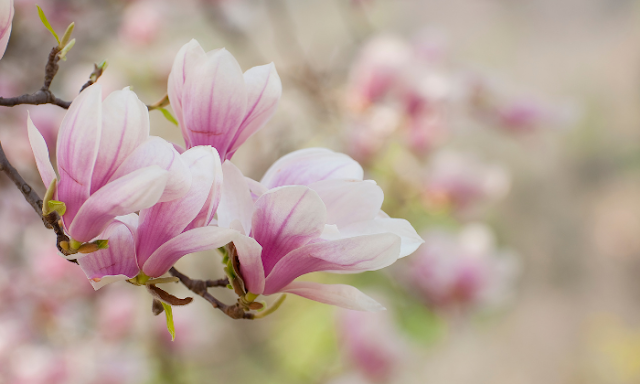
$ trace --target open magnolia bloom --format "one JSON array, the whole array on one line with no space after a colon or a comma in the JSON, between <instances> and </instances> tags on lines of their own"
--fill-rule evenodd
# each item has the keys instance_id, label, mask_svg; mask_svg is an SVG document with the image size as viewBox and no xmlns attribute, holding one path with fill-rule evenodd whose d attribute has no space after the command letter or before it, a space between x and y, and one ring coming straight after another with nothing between
<instances>
[{"instance_id":1,"label":"open magnolia bloom","mask_svg":"<svg viewBox=\"0 0 640 384\"><path fill-rule=\"evenodd\" d=\"M14 16L14 9L13 0L0 0L0 59L2 58L6 50L9 39L11 33L13 16Z\"/></svg>"},{"instance_id":2,"label":"open magnolia bloom","mask_svg":"<svg viewBox=\"0 0 640 384\"><path fill-rule=\"evenodd\" d=\"M405 220L387 218L380 211L383 197L381 189L372 181L362 181L362 168L348 156L323 149L309 149L292 153L277 161L266 174L261 183L246 179L236 167L228 161L223 164L224 182L222 198L218 212L218 226L225 228L235 228L244 235L235 241L242 276L247 291L252 295L269 295L280 292L291 293L317 301L357 310L380 310L382 306L350 285L327 285L311 282L294 281L297 277L313 272L356 273L384 268L414 251L423 241ZM263 249L242 245L251 240L257 241Z\"/></svg>"},{"instance_id":3,"label":"open magnolia bloom","mask_svg":"<svg viewBox=\"0 0 640 384\"><path fill-rule=\"evenodd\" d=\"M72 103L60 127L57 145L57 157L58 177L51 164L45 140L29 118L28 123L29 138L44 185L52 187L52 182L57 179L57 187L52 199L63 203L57 209L61 215L65 230L72 239L71 249L76 250L79 245L97 238L106 229L116 216L123 216L152 206L158 202L169 201L183 196L191 187L191 177L186 164L171 144L158 137L149 137L149 121L147 108L129 88L111 93L103 102L101 87L97 84L86 88Z\"/></svg>"},{"instance_id":4,"label":"open magnolia bloom","mask_svg":"<svg viewBox=\"0 0 640 384\"><path fill-rule=\"evenodd\" d=\"M168 94L170 102L180 126L187 148L200 145L210 145L217 149L222 160L230 159L239 147L243 143L269 120L275 111L282 92L282 85L273 63L251 68L243 74L237 60L224 48L205 53L197 41L192 40L181 48L176 57L168 81Z\"/></svg>"},{"instance_id":5,"label":"open magnolia bloom","mask_svg":"<svg viewBox=\"0 0 640 384\"><path fill-rule=\"evenodd\" d=\"M141 210L139 217L134 214L118 218L100 235L109 238L110 245L108 249L100 249L77 260L96 290L109 282L134 278L142 272L145 279L149 277L158 277L167 272L176 261L189 253L218 248L230 243L240 235L237 231L210 226L221 196L222 174L219 156L214 148L207 146L198 146L184 152L181 157L187 167L192 180L190 190L183 197L167 202L157 204L152 207ZM254 242L253 246L259 249L259 245Z\"/></svg>"}]
</instances>

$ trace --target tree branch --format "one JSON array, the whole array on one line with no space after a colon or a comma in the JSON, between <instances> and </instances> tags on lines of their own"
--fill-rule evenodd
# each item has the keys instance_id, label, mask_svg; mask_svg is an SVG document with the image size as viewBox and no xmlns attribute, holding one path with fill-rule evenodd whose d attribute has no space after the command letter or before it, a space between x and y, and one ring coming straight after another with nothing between
<instances>
[{"instance_id":1,"label":"tree branch","mask_svg":"<svg viewBox=\"0 0 640 384\"><path fill-rule=\"evenodd\" d=\"M4 172L13 182L23 195L25 199L32 207L36 213L42 219L45 226L50 229L53 229L57 237L57 247L60 252L67 256L69 255L65 250L60 247L61 241L69 241L68 237L64 232L60 223L60 217L55 211L43 217L42 211L43 201L27 182L23 179L16 169L10 163L4 151L0 141L0 171ZM76 260L71 260L72 262L76 262Z\"/></svg>"},{"instance_id":2,"label":"tree branch","mask_svg":"<svg viewBox=\"0 0 640 384\"><path fill-rule=\"evenodd\" d=\"M231 305L226 305L207 292L207 287L221 286L221 282L228 279L212 280L198 280L192 279L178 271L174 266L168 272L173 276L178 277L183 285L194 293L199 295L209 302L210 302L213 307L219 309L228 316L234 319L254 319L254 314L245 312L239 304Z\"/></svg>"}]
</instances>

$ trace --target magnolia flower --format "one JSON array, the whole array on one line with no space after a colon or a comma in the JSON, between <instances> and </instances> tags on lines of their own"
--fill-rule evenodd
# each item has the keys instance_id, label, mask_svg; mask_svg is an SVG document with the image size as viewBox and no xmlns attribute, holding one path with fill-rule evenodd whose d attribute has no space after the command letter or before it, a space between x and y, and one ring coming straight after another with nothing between
<instances>
[{"instance_id":1,"label":"magnolia flower","mask_svg":"<svg viewBox=\"0 0 640 384\"><path fill-rule=\"evenodd\" d=\"M173 200L185 194L191 185L190 175L185 164L171 144L157 137L149 137L149 121L146 107L129 88L112 93L102 102L101 86L97 84L86 89L74 100L61 124L57 144L57 157L58 177L51 164L45 140L29 118L28 127L29 138L36 160L36 164L45 185L49 187L54 179L58 179L54 199L64 203L67 209L62 216L64 229L75 242L87 242L97 237L116 217L150 207L158 202Z\"/></svg>"},{"instance_id":2,"label":"magnolia flower","mask_svg":"<svg viewBox=\"0 0 640 384\"><path fill-rule=\"evenodd\" d=\"M243 74L238 63L230 53L223 48L205 53L197 41L192 40L181 48L176 57L168 81L168 96L182 131L187 148L199 145L210 145L217 149L222 160L230 159L239 147L243 143L266 123L274 113L282 91L281 82L273 63L251 68Z\"/></svg>"},{"instance_id":3,"label":"magnolia flower","mask_svg":"<svg viewBox=\"0 0 640 384\"><path fill-rule=\"evenodd\" d=\"M384 97L395 85L402 71L411 62L412 54L411 46L401 39L391 36L378 36L366 44L352 68L350 74L348 95L349 103L356 111L366 107Z\"/></svg>"},{"instance_id":4,"label":"magnolia flower","mask_svg":"<svg viewBox=\"0 0 640 384\"><path fill-rule=\"evenodd\" d=\"M402 360L407 357L403 353L408 349L397 329L389 312L373 313L367 313L347 310L343 310L338 313L338 330L339 340L348 359L361 374L368 379L367 382L388 382L397 371Z\"/></svg>"},{"instance_id":5,"label":"magnolia flower","mask_svg":"<svg viewBox=\"0 0 640 384\"><path fill-rule=\"evenodd\" d=\"M471 224L464 227L458 234L445 232L433 231L425 235L426 242L411 259L405 275L412 292L417 292L426 303L438 309L466 308L498 304L509 296L518 267L513 256L495 249L494 236L486 226L479 224Z\"/></svg>"},{"instance_id":6,"label":"magnolia flower","mask_svg":"<svg viewBox=\"0 0 640 384\"><path fill-rule=\"evenodd\" d=\"M14 11L13 0L0 0L0 59L2 58L6 50L9 39L11 33L13 16L14 16Z\"/></svg>"},{"instance_id":7,"label":"magnolia flower","mask_svg":"<svg viewBox=\"0 0 640 384\"><path fill-rule=\"evenodd\" d=\"M437 153L433 160L425 181L425 198L430 202L449 205L456 210L463 210L483 201L496 199L505 195L508 191L510 183L508 174L504 168L495 164L481 164L478 159L471 155L450 151L442 151Z\"/></svg>"},{"instance_id":8,"label":"magnolia flower","mask_svg":"<svg viewBox=\"0 0 640 384\"><path fill-rule=\"evenodd\" d=\"M347 285L326 285L310 282L293 281L299 276L318 271L353 273L380 269L413 252L422 241L407 221L389 218L380 211L383 198L382 190L372 181L362 181L363 169L348 156L323 149L314 148L295 152L280 159L268 170L260 183L245 178L230 161L223 164L224 183L221 203L217 213L219 227L236 229L243 235L233 242L238 249L241 273L249 293L269 295L279 292L287 292L321 302L359 310L380 310L382 306L355 288ZM253 246L251 240L256 241L262 248Z\"/></svg>"},{"instance_id":9,"label":"magnolia flower","mask_svg":"<svg viewBox=\"0 0 640 384\"><path fill-rule=\"evenodd\" d=\"M205 146L198 146L184 152L181 157L188 166L192 180L191 187L187 194L181 198L167 202L157 204L152 207L141 210L139 217L134 214L121 217L108 226L101 236L110 240L109 249L101 249L78 259L79 264L96 289L115 281L133 278L141 272L151 277L158 277L167 272L174 263L183 256L190 253L222 247L235 239L238 235L237 231L210 226L220 199L222 176L219 156L213 147Z\"/></svg>"}]
</instances>

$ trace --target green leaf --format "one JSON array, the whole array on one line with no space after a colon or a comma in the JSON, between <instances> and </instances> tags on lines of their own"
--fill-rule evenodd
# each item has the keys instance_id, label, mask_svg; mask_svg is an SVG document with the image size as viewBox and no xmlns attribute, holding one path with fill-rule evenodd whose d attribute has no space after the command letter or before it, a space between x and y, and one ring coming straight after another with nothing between
<instances>
[{"instance_id":1,"label":"green leaf","mask_svg":"<svg viewBox=\"0 0 640 384\"><path fill-rule=\"evenodd\" d=\"M73 21L68 27L65 32L59 45L66 46L70 39L70 38L75 26L75 24Z\"/></svg>"},{"instance_id":2,"label":"green leaf","mask_svg":"<svg viewBox=\"0 0 640 384\"><path fill-rule=\"evenodd\" d=\"M162 113L166 119L177 126L179 125L178 121L174 118L168 110L164 108L158 108Z\"/></svg>"},{"instance_id":3,"label":"green leaf","mask_svg":"<svg viewBox=\"0 0 640 384\"><path fill-rule=\"evenodd\" d=\"M44 25L52 34L56 40L58 44L59 46L60 44L60 40L57 34L54 30L46 17L45 13L44 12L41 8L41 7L37 5L38 13L41 20Z\"/></svg>"},{"instance_id":4,"label":"green leaf","mask_svg":"<svg viewBox=\"0 0 640 384\"><path fill-rule=\"evenodd\" d=\"M172 311L172 307L169 305L163 302L161 302L162 305L164 309L164 311L166 315L166 320L167 328L170 334L171 334L172 340L173 342L175 339L175 331L173 318Z\"/></svg>"},{"instance_id":5,"label":"green leaf","mask_svg":"<svg viewBox=\"0 0 640 384\"><path fill-rule=\"evenodd\" d=\"M62 49L59 55L60 59L64 61L66 61L66 55L71 48L75 45L76 39L74 38Z\"/></svg>"},{"instance_id":6,"label":"green leaf","mask_svg":"<svg viewBox=\"0 0 640 384\"><path fill-rule=\"evenodd\" d=\"M66 209L66 204L63 202L54 200L51 200L47 201L49 212L55 211L61 216L65 215Z\"/></svg>"}]
</instances>

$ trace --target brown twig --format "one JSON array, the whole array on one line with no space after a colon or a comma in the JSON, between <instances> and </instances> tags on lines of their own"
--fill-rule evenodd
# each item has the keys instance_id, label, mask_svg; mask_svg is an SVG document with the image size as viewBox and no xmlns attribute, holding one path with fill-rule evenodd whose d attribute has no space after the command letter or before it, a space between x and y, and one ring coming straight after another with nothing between
<instances>
[{"instance_id":1,"label":"brown twig","mask_svg":"<svg viewBox=\"0 0 640 384\"><path fill-rule=\"evenodd\" d=\"M174 266L168 271L171 275L179 278L182 284L194 293L199 295L209 302L215 308L219 309L228 316L234 319L253 319L255 314L245 312L239 304L229 305L223 303L207 292L207 287L214 282L219 282L223 279L217 281L213 280L198 280L192 279L178 271ZM221 286L219 285L211 285L214 286Z\"/></svg>"},{"instance_id":2,"label":"brown twig","mask_svg":"<svg viewBox=\"0 0 640 384\"><path fill-rule=\"evenodd\" d=\"M94 84L102 75L106 66L102 65L94 64L94 69L92 73L90 74L89 79L80 89L80 93L85 89L90 86Z\"/></svg>"},{"instance_id":3,"label":"brown twig","mask_svg":"<svg viewBox=\"0 0 640 384\"><path fill-rule=\"evenodd\" d=\"M68 237L64 232L60 223L60 217L55 211L45 216L42 215L42 211L43 201L33 189L21 176L8 160L0 142L0 171L4 172L14 183L21 192L26 200L32 207L38 216L42 218L44 225L48 228L53 229L57 237L57 247L60 252L67 256L69 255L65 250L60 247L61 241L69 241ZM72 262L76 262L75 260L71 260Z\"/></svg>"},{"instance_id":4,"label":"brown twig","mask_svg":"<svg viewBox=\"0 0 640 384\"><path fill-rule=\"evenodd\" d=\"M0 106L12 107L17 105L26 104L36 105L45 104L53 104L65 109L68 109L71 103L70 101L65 101L58 98L50 91L50 86L59 68L58 64L60 57L61 47L55 46L50 53L45 68L45 76L44 83L41 89L37 92L16 97L6 98L0 97Z\"/></svg>"}]
</instances>

